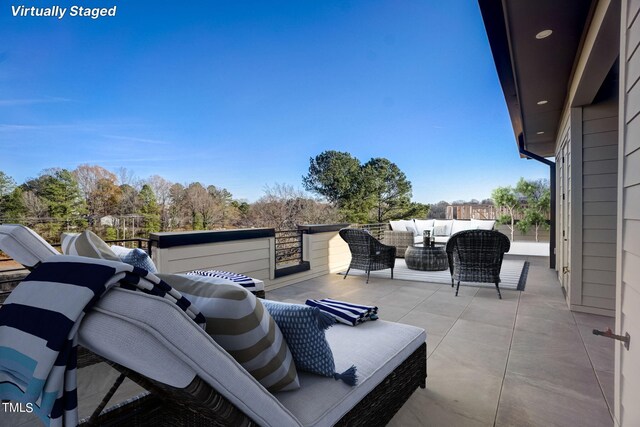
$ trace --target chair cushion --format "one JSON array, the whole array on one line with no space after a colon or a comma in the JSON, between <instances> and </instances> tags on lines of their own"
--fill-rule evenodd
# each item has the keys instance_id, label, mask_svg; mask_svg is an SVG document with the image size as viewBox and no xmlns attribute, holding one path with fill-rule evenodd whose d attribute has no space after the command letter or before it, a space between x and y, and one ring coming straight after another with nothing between
<instances>
[{"instance_id":1,"label":"chair cushion","mask_svg":"<svg viewBox=\"0 0 640 427\"><path fill-rule=\"evenodd\" d=\"M144 250L137 248L132 249L114 245L109 248L119 257L122 262L138 267L155 274L158 270L150 257Z\"/></svg>"},{"instance_id":2,"label":"chair cushion","mask_svg":"<svg viewBox=\"0 0 640 427\"><path fill-rule=\"evenodd\" d=\"M407 231L405 224L403 220L400 220L396 221L389 221L390 226L393 232L394 231Z\"/></svg>"},{"instance_id":3,"label":"chair cushion","mask_svg":"<svg viewBox=\"0 0 640 427\"><path fill-rule=\"evenodd\" d=\"M64 255L72 255L83 256L92 258L103 259L121 262L121 260L102 239L92 232L88 230L81 233L63 233L61 237L62 249Z\"/></svg>"},{"instance_id":4,"label":"chair cushion","mask_svg":"<svg viewBox=\"0 0 640 427\"><path fill-rule=\"evenodd\" d=\"M440 227L444 227L444 233L440 235L450 235L451 233L452 226L453 222L453 220L434 220L434 235L438 235L436 228Z\"/></svg>"},{"instance_id":5,"label":"chair cushion","mask_svg":"<svg viewBox=\"0 0 640 427\"><path fill-rule=\"evenodd\" d=\"M264 291L264 281L251 277L242 274L219 270L195 270L185 273L188 275L192 275L207 276L212 283L235 283L252 292Z\"/></svg>"},{"instance_id":6,"label":"chair cushion","mask_svg":"<svg viewBox=\"0 0 640 427\"><path fill-rule=\"evenodd\" d=\"M278 325L259 299L250 292L239 285L230 283L224 284L211 283L208 277L180 275L160 274L157 275L185 296L202 314L206 319L206 332L266 388L271 391L292 390L299 387L296 365L288 345Z\"/></svg>"},{"instance_id":7,"label":"chair cushion","mask_svg":"<svg viewBox=\"0 0 640 427\"><path fill-rule=\"evenodd\" d=\"M19 263L27 267L32 267L52 256L60 253L55 249L40 236L32 230L22 225L10 224L0 225L0 250L6 253Z\"/></svg>"},{"instance_id":8,"label":"chair cushion","mask_svg":"<svg viewBox=\"0 0 640 427\"><path fill-rule=\"evenodd\" d=\"M425 220L419 219L415 219L414 222L416 226L418 233L418 235L422 236L425 230L427 230L432 231L433 229L434 220L432 219Z\"/></svg>"},{"instance_id":9,"label":"chair cushion","mask_svg":"<svg viewBox=\"0 0 640 427\"><path fill-rule=\"evenodd\" d=\"M453 220L453 221L450 234L452 235L460 231L468 230L477 229L477 224L475 224L471 221L463 220Z\"/></svg>"},{"instance_id":10,"label":"chair cushion","mask_svg":"<svg viewBox=\"0 0 640 427\"><path fill-rule=\"evenodd\" d=\"M325 338L325 330L320 326L318 318L320 314L319 308L300 304L295 304L264 300L263 304L272 316L280 328L293 355L296 366L299 370L331 377L335 372L335 366L331 349Z\"/></svg>"},{"instance_id":11,"label":"chair cushion","mask_svg":"<svg viewBox=\"0 0 640 427\"><path fill-rule=\"evenodd\" d=\"M114 288L101 298L92 312L88 313L79 329L79 341L81 345L110 360L160 382L181 388L186 387L197 375L213 387L259 425L268 426L300 426L299 422L284 408L274 396L265 389L203 330L196 325L187 315L174 304L163 298L118 288Z\"/></svg>"},{"instance_id":12,"label":"chair cushion","mask_svg":"<svg viewBox=\"0 0 640 427\"><path fill-rule=\"evenodd\" d=\"M344 325L336 325L327 330L326 335L333 352L337 370L342 371L353 364L358 367L358 385L351 388L340 381L304 373L300 374L301 388L293 393L275 393L276 397L300 422L303 426L324 427L332 426L379 384L425 341L426 335L424 329L402 324L378 320L374 322L366 322L354 328Z\"/></svg>"},{"instance_id":13,"label":"chair cushion","mask_svg":"<svg viewBox=\"0 0 640 427\"><path fill-rule=\"evenodd\" d=\"M414 236L418 236L418 233L417 229L413 223L414 222L408 223L410 222L405 222L405 226L407 230L408 231L412 233L413 233Z\"/></svg>"},{"instance_id":14,"label":"chair cushion","mask_svg":"<svg viewBox=\"0 0 640 427\"><path fill-rule=\"evenodd\" d=\"M484 230L493 230L495 226L496 221L494 220L471 220L471 224L477 225L475 229Z\"/></svg>"}]
</instances>

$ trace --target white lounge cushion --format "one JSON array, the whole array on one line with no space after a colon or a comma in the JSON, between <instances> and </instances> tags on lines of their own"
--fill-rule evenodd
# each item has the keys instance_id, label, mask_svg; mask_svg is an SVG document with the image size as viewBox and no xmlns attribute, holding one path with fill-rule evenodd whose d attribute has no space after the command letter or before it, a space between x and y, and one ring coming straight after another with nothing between
<instances>
[{"instance_id":1,"label":"white lounge cushion","mask_svg":"<svg viewBox=\"0 0 640 427\"><path fill-rule=\"evenodd\" d=\"M414 222L418 231L418 235L422 236L424 231L427 230L432 231L433 229L434 220L432 219L425 220L423 219L415 219Z\"/></svg>"},{"instance_id":2,"label":"white lounge cushion","mask_svg":"<svg viewBox=\"0 0 640 427\"><path fill-rule=\"evenodd\" d=\"M40 236L32 230L22 225L8 224L0 225L0 250L6 253L17 262L27 267L33 267L53 255L59 255L59 252L48 243Z\"/></svg>"},{"instance_id":3,"label":"white lounge cushion","mask_svg":"<svg viewBox=\"0 0 640 427\"><path fill-rule=\"evenodd\" d=\"M451 235L451 231L453 222L453 220L434 220L434 232L440 227L444 227L444 232L439 235Z\"/></svg>"},{"instance_id":4,"label":"white lounge cushion","mask_svg":"<svg viewBox=\"0 0 640 427\"><path fill-rule=\"evenodd\" d=\"M86 230L81 233L63 233L61 236L62 250L65 255L72 255L81 256L99 259L103 259L121 262L123 262L102 239L90 230Z\"/></svg>"},{"instance_id":5,"label":"white lounge cushion","mask_svg":"<svg viewBox=\"0 0 640 427\"><path fill-rule=\"evenodd\" d=\"M92 312L85 317L79 332L79 343L96 353L158 381L178 387L186 387L197 374L261 426L300 426L299 422L280 403L272 394L268 392L250 375L203 330L195 325L182 310L165 299L137 292L114 288L101 298Z\"/></svg>"},{"instance_id":6,"label":"white lounge cushion","mask_svg":"<svg viewBox=\"0 0 640 427\"><path fill-rule=\"evenodd\" d=\"M411 326L379 320L362 324L355 328L337 325L327 330L327 339L332 348L337 370L345 370L354 363L358 368L358 386L352 387L331 378L302 373L300 377L301 388L292 392L269 393L230 356L216 344L206 332L195 325L182 310L165 299L115 287L105 295L85 318L79 332L80 344L100 355L161 382L177 387L185 387L198 375L259 424L265 426L331 426L342 417L424 342L426 338L425 330Z\"/></svg>"},{"instance_id":7,"label":"white lounge cushion","mask_svg":"<svg viewBox=\"0 0 640 427\"><path fill-rule=\"evenodd\" d=\"M354 328L343 325L337 325L328 329L326 335L333 352L337 371L345 370L353 364L358 368L358 387L350 387L339 381L300 372L301 389L290 393L276 393L276 397L304 426L323 427L332 426L348 412L425 341L426 335L424 329L402 324L378 320L361 324Z\"/></svg>"},{"instance_id":8,"label":"white lounge cushion","mask_svg":"<svg viewBox=\"0 0 640 427\"><path fill-rule=\"evenodd\" d=\"M495 226L496 221L494 220L471 220L472 224L476 225L476 229L483 230L493 230Z\"/></svg>"},{"instance_id":9,"label":"white lounge cushion","mask_svg":"<svg viewBox=\"0 0 640 427\"><path fill-rule=\"evenodd\" d=\"M396 221L389 221L392 231L407 231L404 220L398 220Z\"/></svg>"},{"instance_id":10,"label":"white lounge cushion","mask_svg":"<svg viewBox=\"0 0 640 427\"><path fill-rule=\"evenodd\" d=\"M477 229L478 225L472 222L473 221L465 220L453 220L453 222L450 235L451 234L452 235L460 231L470 230Z\"/></svg>"},{"instance_id":11,"label":"white lounge cushion","mask_svg":"<svg viewBox=\"0 0 640 427\"><path fill-rule=\"evenodd\" d=\"M449 241L450 236L435 236L435 243L445 243Z\"/></svg>"}]
</instances>

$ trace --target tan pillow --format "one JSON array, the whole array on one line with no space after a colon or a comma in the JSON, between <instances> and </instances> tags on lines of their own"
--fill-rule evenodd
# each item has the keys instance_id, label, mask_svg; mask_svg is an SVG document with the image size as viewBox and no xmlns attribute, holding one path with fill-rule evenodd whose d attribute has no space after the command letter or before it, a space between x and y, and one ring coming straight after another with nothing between
<instances>
[{"instance_id":1,"label":"tan pillow","mask_svg":"<svg viewBox=\"0 0 640 427\"><path fill-rule=\"evenodd\" d=\"M300 386L296 366L291 352L279 327L259 299L240 285L212 283L210 277L189 275L157 274L160 278L177 290L197 308L206 319L205 329L210 336L268 390L273 392L298 389Z\"/></svg>"},{"instance_id":2,"label":"tan pillow","mask_svg":"<svg viewBox=\"0 0 640 427\"><path fill-rule=\"evenodd\" d=\"M68 255L74 255L92 258L103 259L122 262L120 259L102 239L92 232L88 230L81 233L63 233L61 237L63 254Z\"/></svg>"}]
</instances>

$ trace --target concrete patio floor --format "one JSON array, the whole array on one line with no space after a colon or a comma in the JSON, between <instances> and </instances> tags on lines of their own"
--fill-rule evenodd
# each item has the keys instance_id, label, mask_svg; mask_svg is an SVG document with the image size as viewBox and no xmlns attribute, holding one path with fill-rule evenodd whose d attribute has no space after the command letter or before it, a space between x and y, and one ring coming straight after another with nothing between
<instances>
[{"instance_id":1,"label":"concrete patio floor","mask_svg":"<svg viewBox=\"0 0 640 427\"><path fill-rule=\"evenodd\" d=\"M548 257L510 257L512 259L526 259L531 263L525 291L502 290L503 300L498 300L495 290L460 286L460 295L456 299L451 286L410 281L373 279L366 285L363 277L325 276L269 292L266 298L291 302L303 302L308 298L333 297L353 302L378 305L381 319L419 326L427 330L428 362L427 388L417 390L389 424L393 426L613 426L610 410L613 402L614 341L592 335L591 329L615 326L613 318L570 312L565 304L562 292L554 271L548 268Z\"/></svg>"}]
</instances>

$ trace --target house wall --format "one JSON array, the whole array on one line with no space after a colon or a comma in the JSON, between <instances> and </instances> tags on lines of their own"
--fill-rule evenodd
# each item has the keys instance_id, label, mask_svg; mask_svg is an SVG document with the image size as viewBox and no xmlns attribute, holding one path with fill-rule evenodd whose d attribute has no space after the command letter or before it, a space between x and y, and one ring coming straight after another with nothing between
<instances>
[{"instance_id":1,"label":"house wall","mask_svg":"<svg viewBox=\"0 0 640 427\"><path fill-rule=\"evenodd\" d=\"M617 198L618 100L617 91L604 100L582 108L582 146L580 152L582 160L582 189L582 210L581 293L579 301L570 305L573 310L592 312L613 316L615 312L615 257Z\"/></svg>"},{"instance_id":2,"label":"house wall","mask_svg":"<svg viewBox=\"0 0 640 427\"><path fill-rule=\"evenodd\" d=\"M640 348L635 341L640 333L640 48L640 2L636 0L623 1L621 27L620 82L620 91L621 95L619 124L621 131L619 143L618 210L617 275L617 303L616 332L623 335L628 332L632 338L628 351L621 345L616 345L616 373L615 418L618 425L623 426L637 425L640 418L640 407L637 403L640 396Z\"/></svg>"},{"instance_id":3,"label":"house wall","mask_svg":"<svg viewBox=\"0 0 640 427\"><path fill-rule=\"evenodd\" d=\"M616 233L617 193L618 92L615 67L610 67L616 56L609 49L605 52L598 48L598 40L602 33L610 31L611 17L619 16L619 11L611 1L598 2L585 38L570 85L556 144L558 198L556 222L558 226L556 256L559 279L565 289L569 307L573 310L609 316L615 316ZM568 139L568 144L563 151L562 143ZM604 75L610 68L609 75Z\"/></svg>"}]
</instances>

